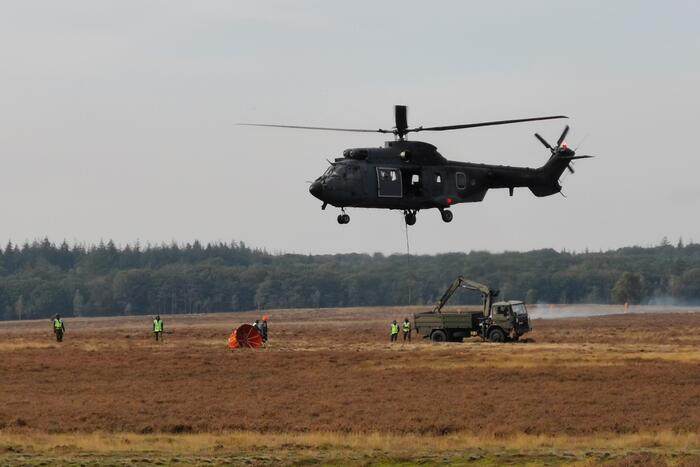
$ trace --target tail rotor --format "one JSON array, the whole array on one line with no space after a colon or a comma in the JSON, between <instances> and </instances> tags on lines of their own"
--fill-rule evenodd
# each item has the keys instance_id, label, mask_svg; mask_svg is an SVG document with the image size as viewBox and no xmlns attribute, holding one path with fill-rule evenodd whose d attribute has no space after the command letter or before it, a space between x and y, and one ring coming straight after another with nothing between
<instances>
[{"instance_id":1,"label":"tail rotor","mask_svg":"<svg viewBox=\"0 0 700 467\"><path fill-rule=\"evenodd\" d=\"M555 158L559 160L568 161L566 168L573 174L575 172L571 164L572 161L577 159L592 158L593 156L588 155L576 156L574 150L570 149L568 145L564 141L569 131L570 128L567 124L558 139L555 147L551 146L542 136L537 133L534 135L544 146L550 150L551 154L550 159Z\"/></svg>"}]
</instances>

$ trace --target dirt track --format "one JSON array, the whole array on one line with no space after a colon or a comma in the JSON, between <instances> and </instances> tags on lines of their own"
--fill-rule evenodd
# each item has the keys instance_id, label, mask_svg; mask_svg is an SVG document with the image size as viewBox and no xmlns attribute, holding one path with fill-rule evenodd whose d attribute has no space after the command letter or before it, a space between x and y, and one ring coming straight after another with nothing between
<instances>
[{"instance_id":1,"label":"dirt track","mask_svg":"<svg viewBox=\"0 0 700 467\"><path fill-rule=\"evenodd\" d=\"M334 431L370 431L442 434L462 431L503 435L515 433L585 435L605 432L626 433L668 430L696 433L700 428L700 313L638 314L534 321L533 342L503 345L474 342L438 345L416 341L410 345L389 345L387 333L389 319L401 319L407 312L393 309L270 312L271 347L261 351L228 351L224 345L232 326L255 319L253 314L225 314L201 316L165 316L166 340L161 345L150 339L148 317L109 319L66 319L67 335L62 345L52 341L50 322L0 323L0 379L1 383L0 427L22 427L49 432L94 431L175 432L237 430L280 432Z\"/></svg>"}]
</instances>

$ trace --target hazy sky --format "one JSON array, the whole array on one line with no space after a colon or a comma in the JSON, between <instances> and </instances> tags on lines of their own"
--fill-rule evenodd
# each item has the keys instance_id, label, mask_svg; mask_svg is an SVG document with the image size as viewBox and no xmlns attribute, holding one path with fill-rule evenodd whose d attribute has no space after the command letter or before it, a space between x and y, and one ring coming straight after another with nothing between
<instances>
[{"instance_id":1,"label":"hazy sky","mask_svg":"<svg viewBox=\"0 0 700 467\"><path fill-rule=\"evenodd\" d=\"M700 155L697 148L700 100L700 1L485 1L481 2L277 1L0 1L0 243L47 237L55 241L169 242L241 240L269 250L308 253L406 251L402 215L396 211L352 209L350 225L337 225L335 209L320 210L321 203L309 194L307 182L326 170L326 158L338 157L346 147L381 146L386 135L278 130L234 126L242 121L376 128L393 126L393 104L409 105L409 125L438 125L564 113L570 116L569 145L576 146L588 135L579 152L598 156L576 164L576 174L564 176L564 196L536 198L525 188L509 199L507 190L490 190L483 203L456 205L452 224L444 224L436 210L420 212L410 232L412 252L423 253L485 249L496 251L541 248L592 250L659 243L662 237L700 241ZM531 135L536 131L555 141L565 122L556 121L413 136L435 144L448 159L527 166L540 166L549 154Z\"/></svg>"}]
</instances>

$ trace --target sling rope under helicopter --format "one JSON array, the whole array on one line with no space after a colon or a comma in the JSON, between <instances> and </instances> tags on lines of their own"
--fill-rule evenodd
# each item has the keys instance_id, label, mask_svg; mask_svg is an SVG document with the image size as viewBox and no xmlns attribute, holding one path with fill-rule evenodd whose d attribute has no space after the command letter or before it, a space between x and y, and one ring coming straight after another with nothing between
<instances>
[{"instance_id":1,"label":"sling rope under helicopter","mask_svg":"<svg viewBox=\"0 0 700 467\"><path fill-rule=\"evenodd\" d=\"M410 255L409 227L405 220L405 218L402 214L402 227L405 233L406 244L407 262L407 269L409 274L408 281L408 305L410 306L412 303L412 287L414 274L411 268Z\"/></svg>"}]
</instances>

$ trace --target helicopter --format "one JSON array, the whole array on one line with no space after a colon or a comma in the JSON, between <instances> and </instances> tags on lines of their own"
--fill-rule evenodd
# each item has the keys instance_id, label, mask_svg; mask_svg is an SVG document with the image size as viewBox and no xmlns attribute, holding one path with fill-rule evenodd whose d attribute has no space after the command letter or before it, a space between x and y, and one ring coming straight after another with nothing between
<instances>
[{"instance_id":1,"label":"helicopter","mask_svg":"<svg viewBox=\"0 0 700 467\"><path fill-rule=\"evenodd\" d=\"M407 106L395 105L395 126L391 129L365 129L250 123L242 123L238 125L315 130L394 134L394 140L385 142L383 147L345 149L342 157L329 161L330 167L310 185L309 192L322 202L321 210L325 210L329 204L342 210L337 219L338 224L349 224L350 218L345 209L351 207L403 210L406 225L415 225L419 210L438 208L443 222L450 223L453 219L452 206L456 204L482 201L489 189L508 189L511 197L516 187L526 187L538 198L561 192L560 177L564 170L574 173L571 163L575 160L593 157L588 155L577 156L564 141L570 128L567 124L553 147L536 132L535 137L552 153L545 164L538 168L519 167L483 164L448 160L440 154L435 146L427 142L406 140L407 134L424 131L444 131L545 120L569 118L562 115L515 119L431 127L408 127Z\"/></svg>"}]
</instances>

